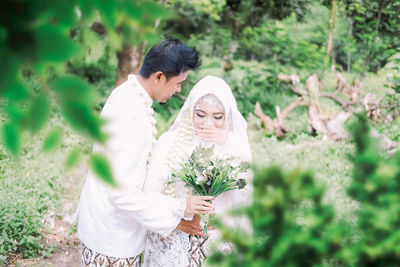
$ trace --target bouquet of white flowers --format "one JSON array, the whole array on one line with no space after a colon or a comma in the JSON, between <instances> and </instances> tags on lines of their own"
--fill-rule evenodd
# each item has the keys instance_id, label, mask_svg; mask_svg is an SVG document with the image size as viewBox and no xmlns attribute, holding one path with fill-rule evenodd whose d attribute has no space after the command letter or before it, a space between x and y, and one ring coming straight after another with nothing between
<instances>
[{"instance_id":1,"label":"bouquet of white flowers","mask_svg":"<svg viewBox=\"0 0 400 267\"><path fill-rule=\"evenodd\" d=\"M172 180L179 179L183 181L187 186L193 189L193 193L197 195L204 195L216 197L222 193L227 191L244 188L246 184L246 180L241 178L244 172L248 169L249 165L246 163L238 163L232 158L220 158L215 155L213 147L207 148L199 146L193 152L189 158L181 164L179 169L175 169L172 173ZM208 213L204 216L201 215L201 222L207 235Z\"/></svg>"}]
</instances>

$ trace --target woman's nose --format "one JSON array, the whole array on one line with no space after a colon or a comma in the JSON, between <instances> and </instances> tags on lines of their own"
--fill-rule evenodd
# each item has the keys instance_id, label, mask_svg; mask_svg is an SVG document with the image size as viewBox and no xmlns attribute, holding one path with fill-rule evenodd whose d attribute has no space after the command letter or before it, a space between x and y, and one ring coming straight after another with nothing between
<instances>
[{"instance_id":1,"label":"woman's nose","mask_svg":"<svg viewBox=\"0 0 400 267\"><path fill-rule=\"evenodd\" d=\"M214 125L213 124L212 119L209 117L207 117L204 124L210 126Z\"/></svg>"}]
</instances>

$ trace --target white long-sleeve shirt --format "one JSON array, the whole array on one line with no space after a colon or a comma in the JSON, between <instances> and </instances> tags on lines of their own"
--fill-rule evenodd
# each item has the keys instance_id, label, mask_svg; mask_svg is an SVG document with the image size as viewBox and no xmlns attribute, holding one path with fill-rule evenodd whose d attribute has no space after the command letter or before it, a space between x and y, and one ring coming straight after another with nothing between
<instances>
[{"instance_id":1,"label":"white long-sleeve shirt","mask_svg":"<svg viewBox=\"0 0 400 267\"><path fill-rule=\"evenodd\" d=\"M185 200L171 198L159 193L151 192L142 193L142 189L146 175L147 162L150 156L152 147L155 141L155 121L151 107L152 101L147 93L137 80L135 75L130 75L128 81L119 86L112 92L103 109L101 115L107 122L105 130L109 137L105 145L95 144L92 151L103 153L110 162L114 177L118 184L118 188L112 188L100 180L93 172L89 171L81 195L79 207L79 217L78 234L81 241L87 246L95 251L108 256L119 257L133 257L140 254L144 248L147 229L166 236L178 225L183 214L186 205Z\"/></svg>"}]
</instances>

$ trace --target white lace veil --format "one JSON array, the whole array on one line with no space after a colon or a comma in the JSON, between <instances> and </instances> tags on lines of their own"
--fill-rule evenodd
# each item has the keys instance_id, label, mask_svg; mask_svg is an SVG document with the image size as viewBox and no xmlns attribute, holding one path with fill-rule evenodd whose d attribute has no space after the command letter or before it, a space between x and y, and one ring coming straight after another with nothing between
<instances>
[{"instance_id":1,"label":"white lace veil","mask_svg":"<svg viewBox=\"0 0 400 267\"><path fill-rule=\"evenodd\" d=\"M221 102L224 107L225 111L225 124L230 120L231 124L230 130L234 132L239 133L247 138L247 125L245 120L239 111L237 107L236 101L233 95L229 86L223 79L213 76L207 76L202 79L194 86L186 100L180 112L172 126L170 127L169 131L175 131L179 128L182 123L188 123L188 118L192 122L193 111L196 103L202 97L209 94L215 95Z\"/></svg>"}]
</instances>

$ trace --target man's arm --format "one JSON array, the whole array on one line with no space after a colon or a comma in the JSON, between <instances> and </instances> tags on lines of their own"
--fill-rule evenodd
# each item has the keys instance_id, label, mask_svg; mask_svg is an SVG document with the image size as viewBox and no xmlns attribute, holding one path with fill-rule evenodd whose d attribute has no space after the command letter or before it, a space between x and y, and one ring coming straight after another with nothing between
<instances>
[{"instance_id":1,"label":"man's arm","mask_svg":"<svg viewBox=\"0 0 400 267\"><path fill-rule=\"evenodd\" d=\"M177 229L187 233L190 234L201 236L205 236L205 234L203 232L198 220L194 219L190 221L189 221L182 219L181 220L177 227L175 228Z\"/></svg>"},{"instance_id":2,"label":"man's arm","mask_svg":"<svg viewBox=\"0 0 400 267\"><path fill-rule=\"evenodd\" d=\"M110 135L109 139L105 145L96 145L94 151L103 152L111 163L114 177L119 187L114 188L104 185L109 201L121 214L123 218L129 217L154 231L167 236L177 226L184 214L186 206L186 200L176 199L169 197L159 193L143 193L142 188L146 173L146 162L151 146L151 130L146 120L148 115L144 110L136 107L142 103L131 103L137 101L132 101L128 103L127 99L131 99L135 96L126 95L123 97L119 96L107 103L103 110L102 115L109 121L104 130ZM208 203L204 201L199 204L209 209L204 203ZM192 206L192 212L197 208Z\"/></svg>"}]
</instances>

